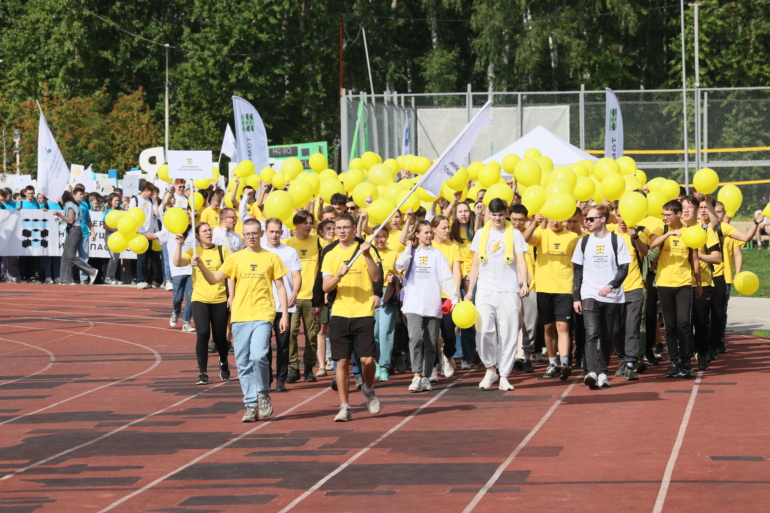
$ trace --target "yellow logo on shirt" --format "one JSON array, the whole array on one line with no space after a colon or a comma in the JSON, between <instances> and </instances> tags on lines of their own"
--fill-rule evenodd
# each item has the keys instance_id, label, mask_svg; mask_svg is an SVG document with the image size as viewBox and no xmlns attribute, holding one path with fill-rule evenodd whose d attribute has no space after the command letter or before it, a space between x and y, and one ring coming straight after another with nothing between
<instances>
[{"instance_id":1,"label":"yellow logo on shirt","mask_svg":"<svg viewBox=\"0 0 770 513\"><path fill-rule=\"evenodd\" d=\"M605 246L596 246L597 255L604 255Z\"/></svg>"},{"instance_id":2,"label":"yellow logo on shirt","mask_svg":"<svg viewBox=\"0 0 770 513\"><path fill-rule=\"evenodd\" d=\"M501 241L498 241L493 244L491 249L490 254L495 254L500 248Z\"/></svg>"},{"instance_id":3,"label":"yellow logo on shirt","mask_svg":"<svg viewBox=\"0 0 770 513\"><path fill-rule=\"evenodd\" d=\"M420 256L419 259L419 265L422 266L426 266L428 262L428 257L426 256Z\"/></svg>"}]
</instances>

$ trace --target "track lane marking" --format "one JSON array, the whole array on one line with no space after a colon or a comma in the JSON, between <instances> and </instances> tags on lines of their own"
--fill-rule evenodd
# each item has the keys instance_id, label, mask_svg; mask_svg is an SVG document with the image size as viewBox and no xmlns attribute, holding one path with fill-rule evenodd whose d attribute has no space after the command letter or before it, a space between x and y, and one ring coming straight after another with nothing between
<instances>
[{"instance_id":1,"label":"track lane marking","mask_svg":"<svg viewBox=\"0 0 770 513\"><path fill-rule=\"evenodd\" d=\"M55 357L54 353L40 347L25 343L4 338L0 338L0 340L19 344L42 351L49 354L49 362L47 366L31 374L21 377L17 379L7 381L0 383L0 387L1 386L20 381L27 378L31 377L46 371L47 370L52 367L55 362ZM12 352L2 356L15 353L16 352Z\"/></svg>"}]
</instances>

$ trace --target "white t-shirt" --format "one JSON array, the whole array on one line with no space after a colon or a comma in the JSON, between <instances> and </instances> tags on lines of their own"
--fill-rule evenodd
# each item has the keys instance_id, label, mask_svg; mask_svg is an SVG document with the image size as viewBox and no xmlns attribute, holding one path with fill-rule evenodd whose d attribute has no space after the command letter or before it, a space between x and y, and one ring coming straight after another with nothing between
<instances>
[{"instance_id":1,"label":"white t-shirt","mask_svg":"<svg viewBox=\"0 0 770 513\"><path fill-rule=\"evenodd\" d=\"M175 200L174 204L173 206L185 209L189 208L188 207L189 202L188 197L183 194L174 194Z\"/></svg>"},{"instance_id":2,"label":"white t-shirt","mask_svg":"<svg viewBox=\"0 0 770 513\"><path fill-rule=\"evenodd\" d=\"M263 234L260 240L260 243L263 248L267 249L268 243L267 233L265 224L263 221L262 224ZM291 234L288 228L284 225L282 225L282 231L281 240L283 240L291 237Z\"/></svg>"},{"instance_id":3,"label":"white t-shirt","mask_svg":"<svg viewBox=\"0 0 770 513\"><path fill-rule=\"evenodd\" d=\"M213 228L212 241L215 244L227 247L231 254L243 249L243 242L240 236L233 231L226 231L220 227Z\"/></svg>"},{"instance_id":4,"label":"white t-shirt","mask_svg":"<svg viewBox=\"0 0 770 513\"><path fill-rule=\"evenodd\" d=\"M140 196L136 196L130 200L130 207L138 207L142 209L145 215L145 221L143 225L138 228L137 233L157 233L157 224L154 209L154 199L151 197L147 198L143 198Z\"/></svg>"},{"instance_id":5,"label":"white t-shirt","mask_svg":"<svg viewBox=\"0 0 770 513\"><path fill-rule=\"evenodd\" d=\"M519 230L513 230L514 255L514 262L510 264L505 263L505 229L499 230L492 227L489 233L486 252L487 262L479 264L479 271L477 284L480 289L498 292L519 292L519 283L516 256L517 251L524 253L528 251L526 243ZM481 238L483 230L477 230L474 235L470 250L476 253L480 251Z\"/></svg>"},{"instance_id":6,"label":"white t-shirt","mask_svg":"<svg viewBox=\"0 0 770 513\"><path fill-rule=\"evenodd\" d=\"M599 238L592 234L588 236L584 255L582 249L582 238L578 243L572 257L572 262L579 265L583 265L583 279L581 287L581 299L591 298L600 302L613 303L625 303L625 297L622 285L612 290L607 297L601 297L598 293L600 289L608 285L615 277L619 265L632 263L627 246L620 236L617 241L617 263L611 241L611 233L603 238Z\"/></svg>"},{"instance_id":7,"label":"white t-shirt","mask_svg":"<svg viewBox=\"0 0 770 513\"><path fill-rule=\"evenodd\" d=\"M293 294L293 282L292 271L302 271L302 266L299 257L295 249L282 243L276 248L271 248L266 245L261 247L264 249L279 256L288 271L283 278L283 282L286 289L287 299ZM274 300L276 307L276 312L282 312L276 286L273 282L273 288ZM296 312L296 305L288 309L290 314Z\"/></svg>"},{"instance_id":8,"label":"white t-shirt","mask_svg":"<svg viewBox=\"0 0 770 513\"><path fill-rule=\"evenodd\" d=\"M451 268L441 251L431 246L427 248L417 247L411 263L411 268L404 284L404 301L401 312L415 314L428 317L441 318L442 294L442 281L454 278ZM406 248L404 252L411 252L412 248ZM397 266L397 270L402 270Z\"/></svg>"},{"instance_id":9,"label":"white t-shirt","mask_svg":"<svg viewBox=\"0 0 770 513\"><path fill-rule=\"evenodd\" d=\"M178 267L174 265L174 256L177 246L176 235L169 232L165 227L157 234L159 243L167 245L167 249L169 260L170 273L172 277L186 275L192 275L192 267L189 265L182 267ZM194 229L191 228L189 231L181 250L181 254L183 257L186 251L194 247L195 240Z\"/></svg>"}]
</instances>

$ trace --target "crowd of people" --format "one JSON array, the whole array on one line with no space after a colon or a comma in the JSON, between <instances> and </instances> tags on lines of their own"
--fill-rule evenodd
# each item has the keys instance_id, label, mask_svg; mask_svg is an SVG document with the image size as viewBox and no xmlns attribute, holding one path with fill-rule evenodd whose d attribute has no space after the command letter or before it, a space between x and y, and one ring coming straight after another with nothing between
<instances>
[{"instance_id":1,"label":"crowd of people","mask_svg":"<svg viewBox=\"0 0 770 513\"><path fill-rule=\"evenodd\" d=\"M151 182L142 182L139 194L128 199L118 190L105 198L76 186L56 204L28 187L17 202L0 190L1 208L52 210L68 226L63 257L19 257L18 270L22 281L53 283L135 283L138 288L164 287L173 292L171 326L182 316L183 332L195 332L200 386L209 383L208 354L218 355L220 379L230 379L229 354L234 355L246 408L244 423L273 415L270 396L301 380L312 382L331 373L330 386L339 393L340 407L334 421L351 421L350 386L362 391L370 414L381 411L374 385L410 371L409 392L429 391L441 379L482 365L485 372L478 389L515 390L511 380L515 373L533 374L542 363L544 379L567 379L581 370L583 383L593 390L610 387L616 357L615 377L635 381L650 366L658 366L667 354L669 378L687 378L704 370L725 351L726 314L732 280L742 267L741 245L753 239L764 219L759 212L749 232L736 230L725 216L724 206L708 195L689 194L683 187L679 198L665 203L661 217L650 215L634 227L625 224L616 202L578 202L573 216L562 223L529 213L516 194L511 205L499 198L483 203L484 189L472 200L440 198L428 208L397 212L387 224L375 225L347 194L333 194L328 206L319 198L294 213L292 230L277 218L265 218L263 204L272 187L240 187L236 177L230 192L213 187L203 192L206 202L182 234L171 234L162 224L164 210L174 206L188 209L190 188L180 179L163 195ZM88 211L141 208L147 219L137 232L158 243L131 262L112 252L106 263L88 260L88 240L95 235ZM476 304L476 326L457 328L450 312L462 299ZM682 239L682 229L698 225L708 234L705 246L691 250ZM298 338L301 328L305 336L301 374ZM275 339L275 366L271 343Z\"/></svg>"}]
</instances>

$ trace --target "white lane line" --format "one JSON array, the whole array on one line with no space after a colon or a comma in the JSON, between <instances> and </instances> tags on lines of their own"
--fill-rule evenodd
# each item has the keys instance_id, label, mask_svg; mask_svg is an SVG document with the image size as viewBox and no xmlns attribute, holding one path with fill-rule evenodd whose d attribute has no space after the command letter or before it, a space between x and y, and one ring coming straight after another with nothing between
<instances>
[{"instance_id":1,"label":"white lane line","mask_svg":"<svg viewBox=\"0 0 770 513\"><path fill-rule=\"evenodd\" d=\"M324 477L279 512L280 513L285 513L289 511L335 476L341 472L350 465L383 440L407 423L427 407L436 401L457 383L470 374L472 370L459 377L426 403L422 405L411 414L395 426L371 443L366 447L362 449L330 473Z\"/></svg>"},{"instance_id":2,"label":"white lane line","mask_svg":"<svg viewBox=\"0 0 770 513\"><path fill-rule=\"evenodd\" d=\"M48 299L54 296L46 294L48 298L39 298L36 296L31 295L27 296L20 296L19 299L25 299L37 301L51 301L61 303L62 301L77 302L88 302L104 304L105 303L109 303L126 304L126 302L136 298L131 297L127 297L123 300L91 300L83 299L78 296L65 296L61 298L53 299ZM156 303L143 301L140 306L168 306L168 303L162 303L158 302ZM164 298L159 297L156 299L160 300Z\"/></svg>"},{"instance_id":3,"label":"white lane line","mask_svg":"<svg viewBox=\"0 0 770 513\"><path fill-rule=\"evenodd\" d=\"M134 327L161 330L169 333L174 331L174 328L166 327L163 328L159 327L142 325L115 323L91 320L90 323L97 324L101 324L117 326ZM84 322L82 321L74 321L70 319L39 317L15 316L14 319L48 320L64 322L72 321L73 322ZM50 313L58 313L71 316L72 312L53 311L46 309L45 312ZM20 311L30 313L30 310L10 309L3 309L4 312L9 311ZM132 316L113 314L113 316L129 317L135 319L138 317L136 315ZM107 314L101 314L94 312L91 313L95 315L109 315ZM3 326L8 326L5 324L0 324L0 329Z\"/></svg>"},{"instance_id":4,"label":"white lane line","mask_svg":"<svg viewBox=\"0 0 770 513\"><path fill-rule=\"evenodd\" d=\"M0 426L13 422L21 418L41 412L86 395L91 393L137 377L151 371L159 365L162 359L159 353L152 348L136 343L120 339L101 336L84 332L76 332L67 330L57 329L38 328L30 326L21 326L5 324L1 326L5 326L46 331L55 331L80 335L100 338L113 341L121 342L139 347L147 350L153 353L155 357L155 363L145 370L135 374L86 391L76 395L31 412L20 415L4 421L0 422ZM80 321L69 319L70 322L79 322L86 323L89 321Z\"/></svg>"},{"instance_id":5,"label":"white lane line","mask_svg":"<svg viewBox=\"0 0 770 513\"><path fill-rule=\"evenodd\" d=\"M1 338L0 340L20 344L26 346L48 353L49 357L49 362L47 366L42 369L35 372L31 374L21 377L17 379L7 381L0 383L0 387L1 386L19 381L36 375L46 371L54 364L55 360L55 355L51 352L45 349L29 344L22 342Z\"/></svg>"},{"instance_id":6,"label":"white lane line","mask_svg":"<svg viewBox=\"0 0 770 513\"><path fill-rule=\"evenodd\" d=\"M97 513L104 513L113 509L123 503L164 481L170 477L180 472L206 458L238 441L244 437L268 425L274 421L288 414L312 401L321 395L327 392L331 388L324 388L322 391L303 401L275 417L269 419L263 422L259 422L257 426L209 451L202 455L197 457L184 465L170 472L139 489L114 502Z\"/></svg>"},{"instance_id":7,"label":"white lane line","mask_svg":"<svg viewBox=\"0 0 770 513\"><path fill-rule=\"evenodd\" d=\"M157 313L154 308L128 307L122 307L106 305L104 301L98 301L99 305L93 305L88 307L92 309L107 309L108 311L117 310L132 310L149 311ZM1 304L24 305L34 305L44 307L37 301L43 301L42 299L34 298L29 298L27 302L19 300L12 303L0 303ZM71 298L73 307L82 301ZM158 305L158 308L163 307L169 308L167 304L162 305ZM58 301L60 307L66 305L61 305L62 301ZM119 303L125 305L127 302L121 302ZM146 304L142 304L144 307Z\"/></svg>"},{"instance_id":8,"label":"white lane line","mask_svg":"<svg viewBox=\"0 0 770 513\"><path fill-rule=\"evenodd\" d=\"M657 498L654 506L653 513L660 513L663 508L673 472L683 441L697 395L703 372L702 370L697 375L679 431L665 470Z\"/></svg>"},{"instance_id":9,"label":"white lane line","mask_svg":"<svg viewBox=\"0 0 770 513\"><path fill-rule=\"evenodd\" d=\"M127 428L143 421L149 418L160 414L170 409L178 406L205 393L205 392L226 384L228 382L222 382L198 393L188 397L162 409L156 411L134 421L125 424L92 440L66 450L17 470L0 478L0 481L6 480L14 476L22 473L28 470L47 463L60 457L105 439Z\"/></svg>"},{"instance_id":10,"label":"white lane line","mask_svg":"<svg viewBox=\"0 0 770 513\"><path fill-rule=\"evenodd\" d=\"M578 382L579 378L575 378L562 394L552 405L536 425L498 468L488 481L464 510L463 513L469 513L475 508L489 490L496 482L505 470L520 452L537 433Z\"/></svg>"}]
</instances>

